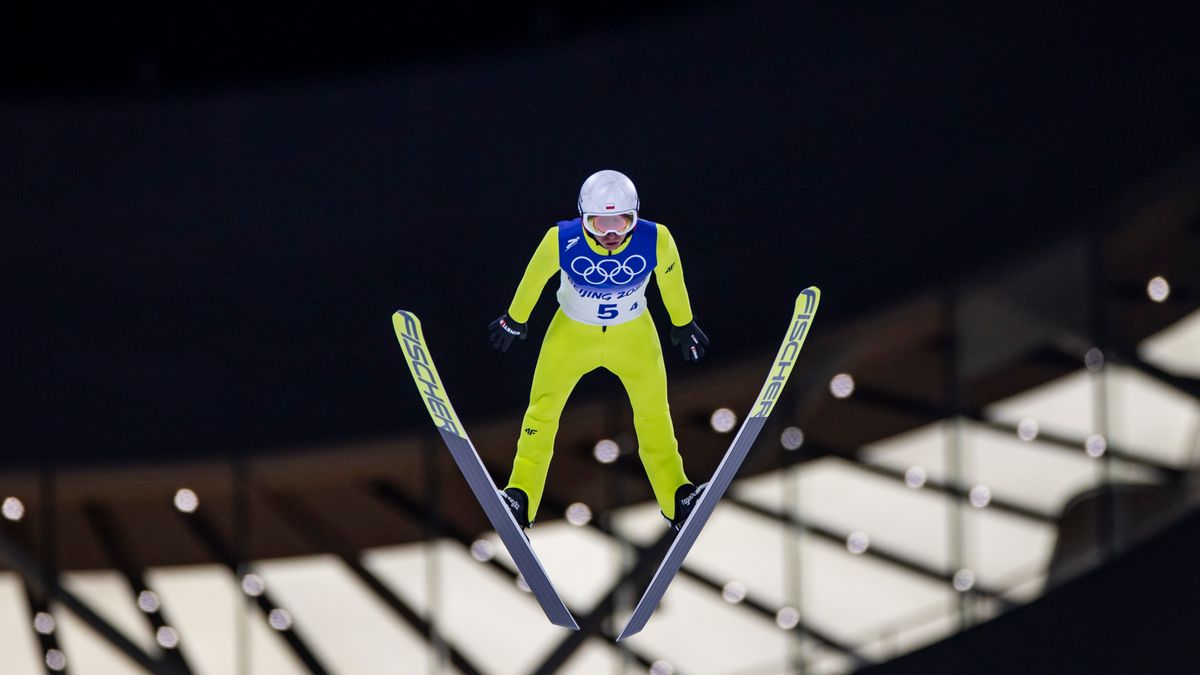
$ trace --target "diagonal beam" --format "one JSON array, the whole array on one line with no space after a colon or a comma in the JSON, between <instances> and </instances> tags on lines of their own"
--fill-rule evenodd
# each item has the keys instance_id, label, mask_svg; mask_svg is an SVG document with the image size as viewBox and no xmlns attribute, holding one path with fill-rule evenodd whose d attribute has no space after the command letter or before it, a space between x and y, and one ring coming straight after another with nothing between
<instances>
[{"instance_id":1,"label":"diagonal beam","mask_svg":"<svg viewBox=\"0 0 1200 675\"><path fill-rule=\"evenodd\" d=\"M433 516L429 509L410 497L397 487L385 481L374 481L370 486L373 492L400 512L421 522ZM470 548L474 541L474 536L446 521L442 521L442 530L451 539L466 548ZM517 572L507 567L494 556L485 563L497 572L515 581L518 576ZM634 650L628 651L639 663L648 668L652 664L651 660ZM580 631L571 632L571 635L577 635L584 630L584 624L580 623Z\"/></svg>"},{"instance_id":2,"label":"diagonal beam","mask_svg":"<svg viewBox=\"0 0 1200 675\"><path fill-rule=\"evenodd\" d=\"M47 599L60 602L101 637L110 643L147 672L166 675L182 675L171 663L151 656L142 650L119 630L106 621L88 605L63 586L56 573L49 573L30 555L5 532L0 537L0 556L9 567L21 574L33 592Z\"/></svg>"},{"instance_id":3,"label":"diagonal beam","mask_svg":"<svg viewBox=\"0 0 1200 675\"><path fill-rule=\"evenodd\" d=\"M844 653L857 662L866 663L865 659L856 653L852 647L811 626L799 624L792 631L806 634L815 640L834 650ZM685 565L680 570L680 575L686 577L720 593L724 587L722 583ZM742 603L744 609L749 609L774 621L779 608L771 609L758 603L748 600ZM639 563L648 555L650 560L657 561L663 556L652 550L663 542L661 538L647 548L633 544L637 552ZM594 518L589 522L589 526L614 539L623 539L613 528ZM614 597L622 585L628 582L631 575L627 575L616 582L605 598ZM566 507L547 495L543 497L543 504L561 511ZM593 612L604 608L606 616L614 610L611 601L607 607L598 606ZM648 581L648 577L635 580L638 587L644 587ZM663 536L669 543L673 539L671 530L667 530ZM607 632L606 637L616 637Z\"/></svg>"},{"instance_id":4,"label":"diagonal beam","mask_svg":"<svg viewBox=\"0 0 1200 675\"><path fill-rule=\"evenodd\" d=\"M628 583L644 588L648 583L657 563L664 556L672 538L668 530L659 541L649 547L634 547L637 558L631 569L625 571L591 611L579 622L580 630L566 636L534 672L539 673L553 673L565 664L577 649L585 643L587 638L597 634L607 638L610 645L629 654L642 665L648 668L653 664L651 660L628 645L617 645L615 632L605 626L605 619L614 613L621 589ZM566 505L545 493L542 502L544 506L560 511L565 510ZM503 475L486 461L485 466L492 475ZM603 532L614 538L620 538L611 529L605 528ZM628 466L618 462L620 469L627 471ZM594 518L590 523L595 527L600 527Z\"/></svg>"},{"instance_id":5,"label":"diagonal beam","mask_svg":"<svg viewBox=\"0 0 1200 675\"><path fill-rule=\"evenodd\" d=\"M874 662L859 653L851 646L822 631L805 624L797 624L791 631L811 638L825 646L845 654L851 659L855 668L863 667ZM772 608L747 596L736 605L755 612L774 621L781 607ZM716 578L693 570L684 570L684 574L695 581L719 593L723 592L724 584Z\"/></svg>"},{"instance_id":6,"label":"diagonal beam","mask_svg":"<svg viewBox=\"0 0 1200 675\"><path fill-rule=\"evenodd\" d=\"M1107 456L1149 469L1166 482L1172 482L1183 474L1180 469L1120 446L1108 439L1105 452ZM1085 446L1085 441L1064 436L1043 429L1038 431L1036 440L1054 448L1078 454ZM984 427L1010 434L1016 435L1018 429L1015 425L989 420L981 414L973 415L969 418Z\"/></svg>"},{"instance_id":7,"label":"diagonal beam","mask_svg":"<svg viewBox=\"0 0 1200 675\"><path fill-rule=\"evenodd\" d=\"M127 539L109 510L97 503L90 503L84 507L84 513L90 524L91 528L110 563L117 570L121 573L130 589L136 604L142 592L151 590L146 580L144 567L136 563ZM180 649L173 648L163 650L164 659L171 662L181 674L189 675L193 672ZM139 607L150 625L152 633L156 635L158 630L170 626L160 606L151 612Z\"/></svg>"},{"instance_id":8,"label":"diagonal beam","mask_svg":"<svg viewBox=\"0 0 1200 675\"><path fill-rule=\"evenodd\" d=\"M633 567L618 579L592 610L579 621L580 630L565 637L535 672L540 673L552 673L563 666L588 637L599 635L611 638L616 635L605 629L605 619L613 613L618 595L623 586L631 581L637 586L645 586L673 538L671 530L666 530L659 540L647 547L636 547L638 557ZM377 481L373 486L376 492L408 514L422 520L431 517L429 511L393 486ZM867 663L853 648L810 626L798 625L793 631L805 634L828 647L847 654L857 662ZM723 587L720 583L685 566L679 573L719 592ZM755 602L745 603L746 608L773 619L777 612ZM462 533L449 532L453 537L467 548L472 544L471 538ZM559 510L566 508L548 495L543 497L545 506ZM612 538L620 536L609 528L600 526L595 519L590 524ZM649 666L652 661L630 649L633 657L645 666ZM514 573L493 560L489 561L514 578Z\"/></svg>"},{"instance_id":9,"label":"diagonal beam","mask_svg":"<svg viewBox=\"0 0 1200 675\"><path fill-rule=\"evenodd\" d=\"M50 613L48 604L42 596L34 591L27 581L23 580L23 585L28 605L31 626L35 626L36 618L39 613ZM52 649L61 651L57 638L57 629L46 633L38 632L35 627L35 633L37 637L42 655L47 655ZM45 666L46 675L55 675L55 673L67 673L68 669L53 670L47 662Z\"/></svg>"},{"instance_id":10,"label":"diagonal beam","mask_svg":"<svg viewBox=\"0 0 1200 675\"><path fill-rule=\"evenodd\" d=\"M946 412L942 407L906 397L891 394L859 385L855 390L853 398L869 404L893 409L934 421L947 419ZM1168 479L1179 476L1181 472L1176 468L1115 445L1110 441L1106 450L1106 454L1124 461L1151 469ZM1041 430L1036 439L1053 448L1078 453L1085 445L1083 440L1069 438ZM987 418L979 407L962 410L962 416L985 427L1015 435L1017 430L1014 425L994 421Z\"/></svg>"},{"instance_id":11,"label":"diagonal beam","mask_svg":"<svg viewBox=\"0 0 1200 675\"><path fill-rule=\"evenodd\" d=\"M791 630L799 634L805 634L827 647L845 654L856 662L866 663L863 657L857 653L853 647L814 627L801 623ZM679 574L719 592L723 591L723 586L712 579L695 571L691 566L685 565L680 568ZM640 479L642 469L636 464L619 461L613 466L624 475L630 477L637 475ZM614 539L622 540L621 534L594 518L589 522L589 526ZM755 603L746 603L745 608L755 611L774 620L778 608L773 611L766 607ZM566 509L566 505L546 493L543 497L543 505L561 512ZM631 542L638 556L637 563L642 560L649 547L639 546ZM616 593L627 580L623 577L615 583L605 598ZM648 577L637 582L636 586L644 588L648 581ZM650 555L652 560L661 560L662 554ZM667 530L663 536L670 540L671 531ZM606 609L606 613L611 613L614 607L610 604ZM615 634L610 635L606 632L606 637L615 638ZM565 645L571 636L563 641ZM661 543L661 539L651 546ZM584 622L589 621L589 617L585 617ZM593 612L602 609L598 606ZM584 626L581 622L581 633Z\"/></svg>"},{"instance_id":12,"label":"diagonal beam","mask_svg":"<svg viewBox=\"0 0 1200 675\"><path fill-rule=\"evenodd\" d=\"M566 663L576 650L591 636L604 634L604 620L613 613L620 592L625 585L631 583L638 587L643 587L648 584L658 562L665 554L673 540L672 531L668 530L650 546L638 549L636 563L623 573L596 605L588 613L578 620L579 630L568 635L554 648L539 667L533 672L537 675L548 675L555 672Z\"/></svg>"},{"instance_id":13,"label":"diagonal beam","mask_svg":"<svg viewBox=\"0 0 1200 675\"><path fill-rule=\"evenodd\" d=\"M847 537L830 529L810 522L800 520L791 515L748 502L733 496L728 496L722 499L747 511L789 526L797 531L814 535L831 542L844 545ZM872 543L862 555L878 559L921 576L950 585L953 581L954 571L938 570L921 561ZM995 599L1005 606L1013 604L1001 596L1002 590L989 588L976 583L971 590L977 594Z\"/></svg>"},{"instance_id":14,"label":"diagonal beam","mask_svg":"<svg viewBox=\"0 0 1200 675\"><path fill-rule=\"evenodd\" d=\"M416 500L410 497L394 485L385 481L375 481L370 484L370 488L373 493L380 497L393 508L419 522L423 522L432 517L431 511ZM442 522L442 531L451 539L465 548L469 549L474 542L474 537L470 534L448 522ZM507 567L494 557L484 562L487 566L498 573L515 581L518 576L517 572Z\"/></svg>"},{"instance_id":15,"label":"diagonal beam","mask_svg":"<svg viewBox=\"0 0 1200 675\"><path fill-rule=\"evenodd\" d=\"M813 456L835 456L852 462L856 469L904 482L906 472L895 468L863 461L856 452L848 454L831 447L821 445L806 441L804 446L806 453L787 453L780 465L782 469L805 463ZM1025 519L1057 527L1058 521L1056 514L1046 513L994 495L987 506ZM927 478L922 488L941 493L963 500L969 500L970 493L968 489L932 478Z\"/></svg>"},{"instance_id":16,"label":"diagonal beam","mask_svg":"<svg viewBox=\"0 0 1200 675\"><path fill-rule=\"evenodd\" d=\"M307 539L315 549L332 551L350 571L373 593L399 617L434 647L435 629L377 576L364 566L358 553L327 523L298 499L270 491L264 491L263 495L267 503L290 525L300 534ZM447 642L446 644L451 662L463 675L482 675L483 671L459 650Z\"/></svg>"},{"instance_id":17,"label":"diagonal beam","mask_svg":"<svg viewBox=\"0 0 1200 675\"><path fill-rule=\"evenodd\" d=\"M1171 387L1195 400L1200 401L1200 379L1169 372L1141 358L1138 354L1136 348L1123 346L1109 348L1119 361L1145 374L1158 381Z\"/></svg>"},{"instance_id":18,"label":"diagonal beam","mask_svg":"<svg viewBox=\"0 0 1200 675\"><path fill-rule=\"evenodd\" d=\"M214 558L226 566L233 574L237 584L240 562L213 526L201 512L186 513L177 512L185 525L205 547ZM305 642L294 624L287 630L278 631L296 656L313 675L328 675L328 671ZM265 617L269 617L270 612L279 607L265 592L253 598L256 604Z\"/></svg>"}]
</instances>

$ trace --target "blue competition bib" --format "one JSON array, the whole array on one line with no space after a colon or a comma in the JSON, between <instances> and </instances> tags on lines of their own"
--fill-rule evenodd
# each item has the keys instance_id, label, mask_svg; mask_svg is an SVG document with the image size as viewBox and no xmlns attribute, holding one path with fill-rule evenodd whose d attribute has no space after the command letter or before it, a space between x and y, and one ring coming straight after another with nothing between
<instances>
[{"instance_id":1,"label":"blue competition bib","mask_svg":"<svg viewBox=\"0 0 1200 675\"><path fill-rule=\"evenodd\" d=\"M644 292L648 281L657 263L657 225L650 221L638 219L627 246L618 253L612 254L595 252L585 239L589 236L582 226L581 219L558 222L561 277L558 299L565 313L575 320L596 325L613 325L623 323L637 317L645 309Z\"/></svg>"}]
</instances>

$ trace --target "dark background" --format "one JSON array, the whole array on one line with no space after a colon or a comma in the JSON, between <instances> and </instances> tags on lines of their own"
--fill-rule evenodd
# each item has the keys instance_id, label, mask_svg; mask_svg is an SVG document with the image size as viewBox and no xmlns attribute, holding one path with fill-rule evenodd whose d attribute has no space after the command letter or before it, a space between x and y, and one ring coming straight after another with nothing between
<instances>
[{"instance_id":1,"label":"dark background","mask_svg":"<svg viewBox=\"0 0 1200 675\"><path fill-rule=\"evenodd\" d=\"M1151 5L1106 10L1041 3L895 4L712 2L613 5L597 12L538 5L479 10L468 4L401 19L328 10L264 16L202 12L189 19L149 16L137 27L118 16L65 18L20 6L3 29L7 63L0 101L0 250L5 381L0 449L6 461L202 454L368 436L426 423L390 328L390 312L400 307L417 311L461 416L470 420L523 408L541 334L553 308L549 289L530 321L534 338L504 356L489 350L485 325L505 309L535 244L554 220L573 216L578 185L595 169L616 168L633 177L643 200L642 216L670 225L679 243L695 313L712 340L712 362L775 345L792 297L807 284L821 285L825 322L877 306L1083 229L1103 227L1096 207L1200 145L1196 9ZM618 392L594 377L580 391ZM656 299L652 308L664 334L666 317Z\"/></svg>"}]
</instances>

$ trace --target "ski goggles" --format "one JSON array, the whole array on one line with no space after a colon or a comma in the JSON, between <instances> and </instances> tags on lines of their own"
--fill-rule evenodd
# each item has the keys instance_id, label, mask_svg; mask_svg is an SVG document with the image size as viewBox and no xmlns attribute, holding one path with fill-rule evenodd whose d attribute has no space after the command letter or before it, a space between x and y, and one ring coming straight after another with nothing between
<instances>
[{"instance_id":1,"label":"ski goggles","mask_svg":"<svg viewBox=\"0 0 1200 675\"><path fill-rule=\"evenodd\" d=\"M587 214L583 215L582 220L583 225L586 230L596 236L604 236L610 234L624 235L630 232L636 224L636 212L629 212L621 214L605 214L601 215L593 214ZM614 216L619 216L621 225L617 227L603 227L599 226L595 223L596 217L604 217L609 218Z\"/></svg>"}]
</instances>

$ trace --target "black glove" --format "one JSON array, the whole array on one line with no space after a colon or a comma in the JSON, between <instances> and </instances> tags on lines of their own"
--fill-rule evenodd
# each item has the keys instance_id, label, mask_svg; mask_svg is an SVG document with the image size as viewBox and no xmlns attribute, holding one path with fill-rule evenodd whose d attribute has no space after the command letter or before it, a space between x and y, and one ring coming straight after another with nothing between
<instances>
[{"instance_id":1,"label":"black glove","mask_svg":"<svg viewBox=\"0 0 1200 675\"><path fill-rule=\"evenodd\" d=\"M508 350L514 338L518 337L522 340L526 339L528 332L527 324L514 321L506 312L489 324L489 338L494 348L504 352Z\"/></svg>"},{"instance_id":2,"label":"black glove","mask_svg":"<svg viewBox=\"0 0 1200 675\"><path fill-rule=\"evenodd\" d=\"M673 345L680 345L684 361L698 361L705 353L705 346L709 345L709 340L694 321L684 326L673 326L671 330L671 340Z\"/></svg>"}]
</instances>

